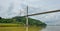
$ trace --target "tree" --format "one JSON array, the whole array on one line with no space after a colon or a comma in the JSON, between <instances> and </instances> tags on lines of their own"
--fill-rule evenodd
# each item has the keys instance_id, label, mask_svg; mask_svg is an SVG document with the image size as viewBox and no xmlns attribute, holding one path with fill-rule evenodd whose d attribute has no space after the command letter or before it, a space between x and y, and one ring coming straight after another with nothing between
<instances>
[{"instance_id":1,"label":"tree","mask_svg":"<svg viewBox=\"0 0 60 31\"><path fill-rule=\"evenodd\" d=\"M0 17L1 20L3 18L1 17Z\"/></svg>"}]
</instances>

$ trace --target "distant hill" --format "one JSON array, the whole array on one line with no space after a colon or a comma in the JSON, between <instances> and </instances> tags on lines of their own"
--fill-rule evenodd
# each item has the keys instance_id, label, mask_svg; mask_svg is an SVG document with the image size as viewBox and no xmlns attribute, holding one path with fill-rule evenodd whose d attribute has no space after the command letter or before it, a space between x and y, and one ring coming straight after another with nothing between
<instances>
[{"instance_id":1,"label":"distant hill","mask_svg":"<svg viewBox=\"0 0 60 31\"><path fill-rule=\"evenodd\" d=\"M1 18L0 16L0 23L13 23L22 24L26 25L26 17L23 17L17 16L9 19ZM28 22L29 27L30 26L35 26L33 25L38 26L46 26L46 24L38 20L30 18L27 19L29 19Z\"/></svg>"}]
</instances>

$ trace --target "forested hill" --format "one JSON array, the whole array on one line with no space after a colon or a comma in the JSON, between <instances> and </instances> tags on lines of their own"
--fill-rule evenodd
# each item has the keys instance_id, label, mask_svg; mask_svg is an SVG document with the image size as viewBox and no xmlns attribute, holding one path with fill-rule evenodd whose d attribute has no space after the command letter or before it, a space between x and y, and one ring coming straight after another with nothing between
<instances>
[{"instance_id":1,"label":"forested hill","mask_svg":"<svg viewBox=\"0 0 60 31\"><path fill-rule=\"evenodd\" d=\"M26 25L26 17L23 17L17 16L9 19L1 18L0 16L0 23L14 23L15 25L15 23L19 24L23 24ZM27 19L29 19L28 22L29 26L33 25L38 26L46 26L46 24L38 20L30 18Z\"/></svg>"}]
</instances>

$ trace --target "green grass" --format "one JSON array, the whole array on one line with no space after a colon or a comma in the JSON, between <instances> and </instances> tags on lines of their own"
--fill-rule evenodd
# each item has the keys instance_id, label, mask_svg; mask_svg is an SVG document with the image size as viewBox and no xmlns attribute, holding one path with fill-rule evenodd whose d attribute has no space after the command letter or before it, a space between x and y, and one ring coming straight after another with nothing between
<instances>
[{"instance_id":1,"label":"green grass","mask_svg":"<svg viewBox=\"0 0 60 31\"><path fill-rule=\"evenodd\" d=\"M7 23L0 23L0 27L21 27L19 26L23 27L24 25L23 24L19 24Z\"/></svg>"}]
</instances>

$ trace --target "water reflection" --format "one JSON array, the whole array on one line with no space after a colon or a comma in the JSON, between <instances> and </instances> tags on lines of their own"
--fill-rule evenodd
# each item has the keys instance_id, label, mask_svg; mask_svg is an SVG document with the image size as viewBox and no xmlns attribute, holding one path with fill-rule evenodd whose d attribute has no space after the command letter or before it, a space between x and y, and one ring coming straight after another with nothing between
<instances>
[{"instance_id":1,"label":"water reflection","mask_svg":"<svg viewBox=\"0 0 60 31\"><path fill-rule=\"evenodd\" d=\"M26 31L26 27L0 27L0 31Z\"/></svg>"},{"instance_id":2,"label":"water reflection","mask_svg":"<svg viewBox=\"0 0 60 31\"><path fill-rule=\"evenodd\" d=\"M0 31L26 31L26 27L0 27ZM27 31L40 31L46 28L47 27L41 27L32 26L28 27L29 30Z\"/></svg>"},{"instance_id":3,"label":"water reflection","mask_svg":"<svg viewBox=\"0 0 60 31\"><path fill-rule=\"evenodd\" d=\"M34 26L36 27L32 26L28 28L30 29L27 31L40 31L44 29L45 28L46 28L46 26L44 27L38 27Z\"/></svg>"},{"instance_id":4,"label":"water reflection","mask_svg":"<svg viewBox=\"0 0 60 31\"><path fill-rule=\"evenodd\" d=\"M40 31L60 31L60 26L48 26L44 29Z\"/></svg>"}]
</instances>

